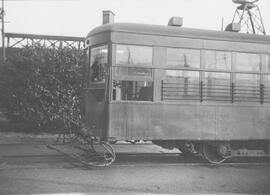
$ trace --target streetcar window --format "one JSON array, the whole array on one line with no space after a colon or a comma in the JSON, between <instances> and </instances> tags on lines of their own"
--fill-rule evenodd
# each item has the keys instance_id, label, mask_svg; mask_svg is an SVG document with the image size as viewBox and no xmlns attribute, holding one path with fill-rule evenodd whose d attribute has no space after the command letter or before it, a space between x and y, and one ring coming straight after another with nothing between
<instances>
[{"instance_id":1,"label":"streetcar window","mask_svg":"<svg viewBox=\"0 0 270 195\"><path fill-rule=\"evenodd\" d=\"M249 101L247 100L254 101L258 101L260 97L260 75L258 74L242 74L238 73L236 74L235 91L235 100L242 101Z\"/></svg>"},{"instance_id":2,"label":"streetcar window","mask_svg":"<svg viewBox=\"0 0 270 195\"><path fill-rule=\"evenodd\" d=\"M270 56L268 54L267 58L268 70L269 73L270 71Z\"/></svg>"},{"instance_id":3,"label":"streetcar window","mask_svg":"<svg viewBox=\"0 0 270 195\"><path fill-rule=\"evenodd\" d=\"M190 100L199 99L199 94L200 96L199 89L200 85L199 84L199 73L198 71L194 71L174 70L166 70L166 77L164 81L162 83L162 93L161 95L163 100L182 100L180 99Z\"/></svg>"},{"instance_id":4,"label":"streetcar window","mask_svg":"<svg viewBox=\"0 0 270 195\"><path fill-rule=\"evenodd\" d=\"M270 75L264 75L264 87L265 85L264 94L264 102L269 103L270 103L270 92L269 94L270 90Z\"/></svg>"},{"instance_id":5,"label":"streetcar window","mask_svg":"<svg viewBox=\"0 0 270 195\"><path fill-rule=\"evenodd\" d=\"M122 100L141 101L153 101L153 82L151 81L138 81L122 80L120 81L114 80L113 85L113 100L119 101Z\"/></svg>"},{"instance_id":6,"label":"streetcar window","mask_svg":"<svg viewBox=\"0 0 270 195\"><path fill-rule=\"evenodd\" d=\"M120 100L142 101L153 101L153 84L152 69L150 68L128 67L113 67L112 71L113 73L113 100L119 101Z\"/></svg>"},{"instance_id":7,"label":"streetcar window","mask_svg":"<svg viewBox=\"0 0 270 195\"><path fill-rule=\"evenodd\" d=\"M148 66L152 65L152 47L144 46L125 45L116 45L116 64L119 65L150 65Z\"/></svg>"},{"instance_id":8,"label":"streetcar window","mask_svg":"<svg viewBox=\"0 0 270 195\"><path fill-rule=\"evenodd\" d=\"M106 46L100 46L91 49L90 69L90 80L91 82L100 83L104 83L105 81L106 70L108 61L108 47Z\"/></svg>"},{"instance_id":9,"label":"streetcar window","mask_svg":"<svg viewBox=\"0 0 270 195\"><path fill-rule=\"evenodd\" d=\"M264 75L264 83L265 87L270 87L270 75Z\"/></svg>"},{"instance_id":10,"label":"streetcar window","mask_svg":"<svg viewBox=\"0 0 270 195\"><path fill-rule=\"evenodd\" d=\"M230 73L225 73L209 72L205 72L205 93L204 93L206 101L207 100L212 100L223 101L230 100L230 83L231 85L230 78Z\"/></svg>"},{"instance_id":11,"label":"streetcar window","mask_svg":"<svg viewBox=\"0 0 270 195\"><path fill-rule=\"evenodd\" d=\"M260 70L260 55L256 54L246 53L236 53L236 70L240 71L244 71L259 72Z\"/></svg>"},{"instance_id":12,"label":"streetcar window","mask_svg":"<svg viewBox=\"0 0 270 195\"><path fill-rule=\"evenodd\" d=\"M172 48L167 48L167 64L168 66L185 67L200 68L200 51L198 50L190 49Z\"/></svg>"},{"instance_id":13,"label":"streetcar window","mask_svg":"<svg viewBox=\"0 0 270 195\"><path fill-rule=\"evenodd\" d=\"M143 77L147 77L151 78L152 76L152 69L148 68L144 68L130 67L115 67L114 66L113 71L114 78L127 77L137 77L135 78Z\"/></svg>"},{"instance_id":14,"label":"streetcar window","mask_svg":"<svg viewBox=\"0 0 270 195\"><path fill-rule=\"evenodd\" d=\"M205 68L210 69L227 70L231 70L231 52L219 51L214 51L206 50L205 53Z\"/></svg>"},{"instance_id":15,"label":"streetcar window","mask_svg":"<svg viewBox=\"0 0 270 195\"><path fill-rule=\"evenodd\" d=\"M270 73L270 56L268 55L266 55L266 72L269 73Z\"/></svg>"}]
</instances>

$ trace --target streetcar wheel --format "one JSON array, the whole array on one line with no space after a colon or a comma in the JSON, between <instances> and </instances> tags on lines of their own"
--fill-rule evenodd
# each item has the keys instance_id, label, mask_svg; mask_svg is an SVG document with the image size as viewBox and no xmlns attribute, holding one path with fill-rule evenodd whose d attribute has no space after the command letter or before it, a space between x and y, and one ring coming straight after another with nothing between
<instances>
[{"instance_id":1,"label":"streetcar wheel","mask_svg":"<svg viewBox=\"0 0 270 195\"><path fill-rule=\"evenodd\" d=\"M226 158L225 158L219 154L218 150L218 146L208 145L210 144L204 144L202 149L202 153L205 159L209 162L213 164L220 164L226 160Z\"/></svg>"}]
</instances>

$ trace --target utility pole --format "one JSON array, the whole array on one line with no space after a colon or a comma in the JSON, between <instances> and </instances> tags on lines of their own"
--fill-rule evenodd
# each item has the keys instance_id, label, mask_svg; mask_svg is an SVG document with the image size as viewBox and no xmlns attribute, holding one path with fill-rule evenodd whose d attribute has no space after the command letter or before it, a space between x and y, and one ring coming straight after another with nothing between
<instances>
[{"instance_id":1,"label":"utility pole","mask_svg":"<svg viewBox=\"0 0 270 195\"><path fill-rule=\"evenodd\" d=\"M5 49L5 36L4 21L5 23L4 18L5 13L4 8L4 0L2 0L2 6L0 15L2 23L2 58L3 56L2 61L3 66L5 63L6 56Z\"/></svg>"}]
</instances>

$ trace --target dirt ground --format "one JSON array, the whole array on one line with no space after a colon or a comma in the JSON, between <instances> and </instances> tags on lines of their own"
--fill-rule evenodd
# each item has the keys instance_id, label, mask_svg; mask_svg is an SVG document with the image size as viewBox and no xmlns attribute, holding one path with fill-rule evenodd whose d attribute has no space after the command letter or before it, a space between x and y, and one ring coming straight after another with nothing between
<instances>
[{"instance_id":1,"label":"dirt ground","mask_svg":"<svg viewBox=\"0 0 270 195\"><path fill-rule=\"evenodd\" d=\"M80 194L134 194L202 194L238 194L270 194L269 182L270 166L248 166L224 167L180 165L149 165L113 166L105 168L85 169L82 167L55 167L51 165L47 167L39 168L30 167L26 168L1 168L0 173L0 194L51 194L64 193L69 194L73 193Z\"/></svg>"},{"instance_id":2,"label":"dirt ground","mask_svg":"<svg viewBox=\"0 0 270 195\"><path fill-rule=\"evenodd\" d=\"M154 159L150 162L143 163L141 159L139 164L135 161L116 163L108 167L98 168L87 168L60 154L47 148L44 144L51 138L47 137L44 142L42 136L36 139L33 135L29 138L19 139L18 137L12 143L12 136L0 139L0 195L11 194L270 194L270 163L247 165L249 164L227 164L218 166L201 163L197 164L159 162ZM138 146L136 151L132 145L130 147L126 147L125 151L136 152L151 152L155 151L159 153L165 152L158 147L149 145L145 146ZM118 145L118 150L124 150ZM171 158L165 156L163 158Z\"/></svg>"}]
</instances>

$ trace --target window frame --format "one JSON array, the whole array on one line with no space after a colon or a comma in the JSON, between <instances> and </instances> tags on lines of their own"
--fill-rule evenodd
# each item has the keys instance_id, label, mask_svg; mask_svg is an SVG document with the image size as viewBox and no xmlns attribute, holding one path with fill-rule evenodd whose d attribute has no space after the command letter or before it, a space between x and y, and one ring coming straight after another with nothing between
<instances>
[{"instance_id":1,"label":"window frame","mask_svg":"<svg viewBox=\"0 0 270 195\"><path fill-rule=\"evenodd\" d=\"M112 66L110 67L110 71L111 85L110 83L111 88L111 92L110 101L115 102L153 102L155 98L154 97L154 87L152 87L152 101L143 101L125 100L115 100L113 99L114 81L132 81L137 82L135 81L142 82L152 82L152 86L154 86L154 69L155 71L154 64L154 46L144 45L131 44L117 43L113 43L112 46ZM138 64L140 65L133 64L129 64L125 63L121 64L117 64L117 46L119 45L123 45L139 47L144 47L151 48L151 63L150 65L146 65ZM118 68L125 68L127 69L132 68L136 68L151 69L151 76L130 75L115 75L115 73L113 69L117 69Z\"/></svg>"}]
</instances>

